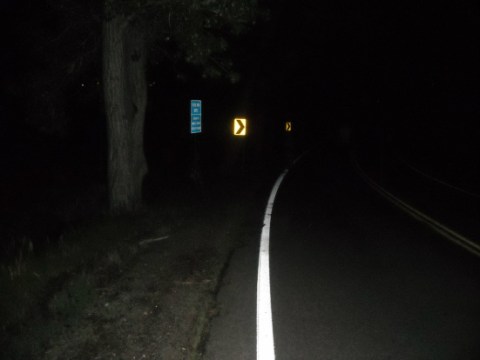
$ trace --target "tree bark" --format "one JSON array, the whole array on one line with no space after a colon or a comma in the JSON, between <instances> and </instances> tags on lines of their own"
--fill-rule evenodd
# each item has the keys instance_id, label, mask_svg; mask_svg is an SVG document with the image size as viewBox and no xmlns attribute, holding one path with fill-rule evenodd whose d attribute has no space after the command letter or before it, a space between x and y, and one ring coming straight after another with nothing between
<instances>
[{"instance_id":1,"label":"tree bark","mask_svg":"<svg viewBox=\"0 0 480 360\"><path fill-rule=\"evenodd\" d=\"M122 213L138 210L142 202L142 184L147 168L143 145L145 113L147 100L147 87L145 75L145 42L141 28L130 22L123 16L118 15L104 20L103 29L103 74L104 96L107 124L108 148L108 188L110 209L112 213Z\"/></svg>"}]
</instances>

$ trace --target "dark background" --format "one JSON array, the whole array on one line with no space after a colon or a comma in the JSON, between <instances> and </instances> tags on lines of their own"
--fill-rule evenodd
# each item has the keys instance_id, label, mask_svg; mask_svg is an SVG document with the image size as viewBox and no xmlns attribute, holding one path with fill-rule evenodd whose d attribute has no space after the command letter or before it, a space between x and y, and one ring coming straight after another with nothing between
<instances>
[{"instance_id":1,"label":"dark background","mask_svg":"<svg viewBox=\"0 0 480 360\"><path fill-rule=\"evenodd\" d=\"M284 121L293 121L295 152L319 144L341 147L341 129L347 129L352 135L348 145L367 154L397 153L442 175L475 187L478 179L479 95L479 37L480 11L476 2L455 2L433 5L402 2L395 4L372 1L355 4L339 1L263 1L262 5L270 10L269 20L261 20L251 32L231 42L230 53L242 78L238 84L202 78L201 72L180 62L163 61L150 64L148 76L150 87L145 139L150 172L145 182L145 197L148 202L180 184L191 188L189 175L194 147L200 149L206 182L218 180L281 165L278 154L285 152ZM0 197L2 253L12 254L10 243L23 236L41 241L57 238L65 229L79 221L105 213L106 144L105 121L102 107L100 54L97 49L101 31L93 20L87 31L74 28L63 33L65 20L44 1L1 0L0 5L1 22L0 83ZM203 133L195 138L189 134L189 99L201 99L203 103ZM230 135L231 120L240 115L249 118L249 137L241 143ZM64 66L79 47L86 60L70 74Z\"/></svg>"}]
</instances>

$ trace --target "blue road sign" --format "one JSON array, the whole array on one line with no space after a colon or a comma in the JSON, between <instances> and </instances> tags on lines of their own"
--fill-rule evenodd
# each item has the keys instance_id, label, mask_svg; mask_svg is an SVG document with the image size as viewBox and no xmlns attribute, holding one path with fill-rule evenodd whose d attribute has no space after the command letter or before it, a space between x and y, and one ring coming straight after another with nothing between
<instances>
[{"instance_id":1,"label":"blue road sign","mask_svg":"<svg viewBox=\"0 0 480 360\"><path fill-rule=\"evenodd\" d=\"M201 100L191 100L191 133L193 134L197 133L201 133L202 129L202 105Z\"/></svg>"}]
</instances>

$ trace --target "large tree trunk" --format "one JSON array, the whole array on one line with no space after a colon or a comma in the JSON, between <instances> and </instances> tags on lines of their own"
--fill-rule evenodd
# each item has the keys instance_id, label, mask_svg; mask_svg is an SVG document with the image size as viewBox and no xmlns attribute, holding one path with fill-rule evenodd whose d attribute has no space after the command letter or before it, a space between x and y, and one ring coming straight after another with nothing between
<instances>
[{"instance_id":1,"label":"large tree trunk","mask_svg":"<svg viewBox=\"0 0 480 360\"><path fill-rule=\"evenodd\" d=\"M140 207L142 200L142 184L147 168L143 146L145 114L147 98L147 88L145 74L145 50L144 33L140 27L127 21L126 17L118 16L105 19L103 26L103 73L104 95L107 122L108 146L108 185L110 209L114 213L118 213L134 211Z\"/></svg>"}]
</instances>

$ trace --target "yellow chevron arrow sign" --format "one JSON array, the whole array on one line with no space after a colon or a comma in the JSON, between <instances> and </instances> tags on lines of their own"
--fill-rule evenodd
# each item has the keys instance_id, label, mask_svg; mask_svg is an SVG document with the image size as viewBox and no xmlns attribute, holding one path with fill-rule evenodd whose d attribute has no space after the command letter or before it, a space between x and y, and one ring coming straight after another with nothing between
<instances>
[{"instance_id":1,"label":"yellow chevron arrow sign","mask_svg":"<svg viewBox=\"0 0 480 360\"><path fill-rule=\"evenodd\" d=\"M247 124L247 119L241 118L235 118L234 121L233 131L233 135L238 136L246 136Z\"/></svg>"},{"instance_id":2,"label":"yellow chevron arrow sign","mask_svg":"<svg viewBox=\"0 0 480 360\"><path fill-rule=\"evenodd\" d=\"M292 130L292 122L288 121L285 124L285 131L287 132L291 132Z\"/></svg>"}]
</instances>

